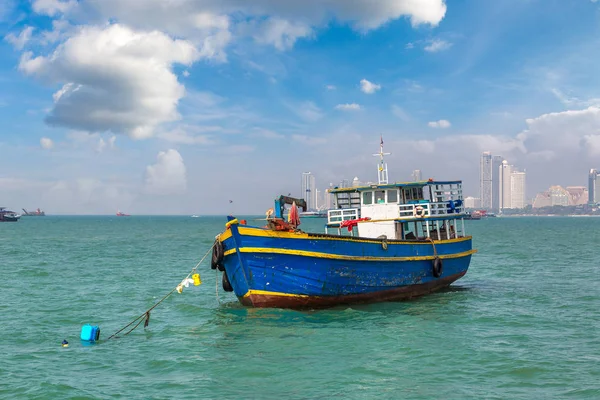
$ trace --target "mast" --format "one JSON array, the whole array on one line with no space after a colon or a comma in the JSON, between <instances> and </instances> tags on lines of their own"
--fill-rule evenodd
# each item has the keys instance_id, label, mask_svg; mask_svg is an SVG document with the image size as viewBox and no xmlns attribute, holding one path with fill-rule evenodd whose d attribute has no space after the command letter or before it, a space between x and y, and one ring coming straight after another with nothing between
<instances>
[{"instance_id":1,"label":"mast","mask_svg":"<svg viewBox=\"0 0 600 400\"><path fill-rule=\"evenodd\" d=\"M380 163L378 166L378 184L387 184L388 182L388 174L387 163L384 163L384 157L385 155L389 155L392 153L384 153L383 150L383 140L381 135L380 146L380 152L372 155L378 157L379 155L380 159Z\"/></svg>"}]
</instances>

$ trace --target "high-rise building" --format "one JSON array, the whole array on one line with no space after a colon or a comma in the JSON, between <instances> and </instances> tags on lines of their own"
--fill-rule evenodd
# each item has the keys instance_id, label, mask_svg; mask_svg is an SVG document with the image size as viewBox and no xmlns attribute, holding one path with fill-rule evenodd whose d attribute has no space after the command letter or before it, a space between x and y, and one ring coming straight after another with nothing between
<instances>
[{"instance_id":1,"label":"high-rise building","mask_svg":"<svg viewBox=\"0 0 600 400\"><path fill-rule=\"evenodd\" d=\"M499 210L524 208L526 205L525 185L526 179L526 173L519 171L513 166L508 164L508 163L505 159L501 164L498 170L498 174L499 184L498 188L499 204Z\"/></svg>"},{"instance_id":2,"label":"high-rise building","mask_svg":"<svg viewBox=\"0 0 600 400\"><path fill-rule=\"evenodd\" d=\"M480 193L481 207L487 210L496 211L500 210L500 197L499 192L500 182L499 171L502 164L503 158L502 156L494 156L489 152L485 152L481 154L480 165Z\"/></svg>"},{"instance_id":3,"label":"high-rise building","mask_svg":"<svg viewBox=\"0 0 600 400\"><path fill-rule=\"evenodd\" d=\"M303 198L306 202L308 210L316 210L316 196L317 195L315 183L315 179L314 175L310 172L303 172L302 175L302 182L301 193Z\"/></svg>"},{"instance_id":4,"label":"high-rise building","mask_svg":"<svg viewBox=\"0 0 600 400\"><path fill-rule=\"evenodd\" d=\"M588 204L594 204L600 202L600 173L595 169L591 169L589 174L588 187Z\"/></svg>"},{"instance_id":5,"label":"high-rise building","mask_svg":"<svg viewBox=\"0 0 600 400\"><path fill-rule=\"evenodd\" d=\"M498 172L499 176L499 184L498 188L499 192L499 210L507 209L511 208L511 178L512 166L508 164L508 163L505 159L499 168Z\"/></svg>"},{"instance_id":6,"label":"high-rise building","mask_svg":"<svg viewBox=\"0 0 600 400\"><path fill-rule=\"evenodd\" d=\"M422 175L421 170L417 169L412 171L412 181L413 181L417 182L422 181Z\"/></svg>"},{"instance_id":7,"label":"high-rise building","mask_svg":"<svg viewBox=\"0 0 600 400\"><path fill-rule=\"evenodd\" d=\"M492 210L492 175L493 177L492 168L492 156L490 152L485 152L481 155L480 164L480 193L481 207L488 210Z\"/></svg>"},{"instance_id":8,"label":"high-rise building","mask_svg":"<svg viewBox=\"0 0 600 400\"><path fill-rule=\"evenodd\" d=\"M510 208L517 209L525 208L526 204L525 188L526 178L526 172L512 171L511 174L511 201Z\"/></svg>"},{"instance_id":9,"label":"high-rise building","mask_svg":"<svg viewBox=\"0 0 600 400\"><path fill-rule=\"evenodd\" d=\"M464 202L465 208L469 209L473 209L480 208L481 204L480 199L478 198L473 197L469 196L464 199Z\"/></svg>"},{"instance_id":10,"label":"high-rise building","mask_svg":"<svg viewBox=\"0 0 600 400\"><path fill-rule=\"evenodd\" d=\"M504 160L502 156L492 156L492 198L491 209L494 211L499 211L500 207L499 187L500 181L498 172L501 165Z\"/></svg>"}]
</instances>

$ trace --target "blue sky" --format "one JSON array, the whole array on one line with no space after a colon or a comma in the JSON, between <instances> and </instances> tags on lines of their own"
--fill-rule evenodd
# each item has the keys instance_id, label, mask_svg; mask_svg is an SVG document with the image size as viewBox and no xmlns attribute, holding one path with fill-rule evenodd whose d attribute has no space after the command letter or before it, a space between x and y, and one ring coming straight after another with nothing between
<instances>
[{"instance_id":1,"label":"blue sky","mask_svg":"<svg viewBox=\"0 0 600 400\"><path fill-rule=\"evenodd\" d=\"M137 214L188 213L262 213L278 193L300 194L300 172L313 171L320 188L357 176L363 181L376 180L374 153L383 134L389 157L390 180L409 180L412 169L421 169L426 177L464 180L466 194L478 196L478 162L481 151L492 151L527 172L528 198L552 185L586 185L587 170L600 167L600 76L597 71L600 42L600 2L585 0L505 0L496 2L469 0L382 0L376 3L365 0L290 1L258 0L251 4L238 0L169 1L7 0L0 5L0 203L15 209L41 207L52 213L114 213L117 208Z\"/></svg>"}]
</instances>

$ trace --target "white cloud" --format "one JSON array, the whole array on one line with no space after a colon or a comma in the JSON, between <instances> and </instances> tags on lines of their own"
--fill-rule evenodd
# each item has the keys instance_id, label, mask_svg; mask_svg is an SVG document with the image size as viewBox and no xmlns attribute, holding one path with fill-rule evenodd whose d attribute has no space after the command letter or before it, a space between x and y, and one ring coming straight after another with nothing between
<instances>
[{"instance_id":1,"label":"white cloud","mask_svg":"<svg viewBox=\"0 0 600 400\"><path fill-rule=\"evenodd\" d=\"M434 128L448 128L452 125L451 124L449 121L445 120L441 120L437 121L433 121L428 123L428 126Z\"/></svg>"},{"instance_id":2,"label":"white cloud","mask_svg":"<svg viewBox=\"0 0 600 400\"><path fill-rule=\"evenodd\" d=\"M401 107L396 105L391 105L391 110L394 115L400 119L404 121L409 121L410 117L406 111Z\"/></svg>"},{"instance_id":3,"label":"white cloud","mask_svg":"<svg viewBox=\"0 0 600 400\"><path fill-rule=\"evenodd\" d=\"M13 45L15 49L20 50L24 47L27 43L31 39L34 28L29 25L22 30L18 36L16 36L12 33L5 36L5 40L9 43Z\"/></svg>"},{"instance_id":4,"label":"white cloud","mask_svg":"<svg viewBox=\"0 0 600 400\"><path fill-rule=\"evenodd\" d=\"M183 159L178 151L173 149L170 149L165 152L159 152L157 156L157 163L146 167L145 182L145 189L147 193L163 195L180 194L186 191L187 184L186 169Z\"/></svg>"},{"instance_id":5,"label":"white cloud","mask_svg":"<svg viewBox=\"0 0 600 400\"><path fill-rule=\"evenodd\" d=\"M172 143L185 144L208 144L212 143L210 136L206 135L194 135L189 132L185 128L180 126L174 129L157 134L157 137Z\"/></svg>"},{"instance_id":6,"label":"white cloud","mask_svg":"<svg viewBox=\"0 0 600 400\"><path fill-rule=\"evenodd\" d=\"M44 137L40 139L40 144L43 149L51 149L54 147L54 143L50 138Z\"/></svg>"},{"instance_id":7,"label":"white cloud","mask_svg":"<svg viewBox=\"0 0 600 400\"><path fill-rule=\"evenodd\" d=\"M442 51L448 49L452 46L452 43L439 39L434 39L430 41L428 45L424 47L424 50L428 52L437 52Z\"/></svg>"},{"instance_id":8,"label":"white cloud","mask_svg":"<svg viewBox=\"0 0 600 400\"><path fill-rule=\"evenodd\" d=\"M335 90L336 90L336 86L334 85L326 85L325 88L330 91Z\"/></svg>"},{"instance_id":9,"label":"white cloud","mask_svg":"<svg viewBox=\"0 0 600 400\"><path fill-rule=\"evenodd\" d=\"M339 104L335 106L335 109L343 111L357 111L361 109L361 107L359 104L353 103L348 103L344 104Z\"/></svg>"},{"instance_id":10,"label":"white cloud","mask_svg":"<svg viewBox=\"0 0 600 400\"><path fill-rule=\"evenodd\" d=\"M34 0L32 6L33 9L36 13L46 15L53 17L59 14L63 14L73 8L77 5L77 0Z\"/></svg>"},{"instance_id":11,"label":"white cloud","mask_svg":"<svg viewBox=\"0 0 600 400\"><path fill-rule=\"evenodd\" d=\"M322 118L323 114L318 106L314 102L310 101L306 101L298 105L288 105L288 109L289 108L301 117L306 120L311 121L316 121Z\"/></svg>"},{"instance_id":12,"label":"white cloud","mask_svg":"<svg viewBox=\"0 0 600 400\"><path fill-rule=\"evenodd\" d=\"M176 120L179 116L176 109L178 101L183 97L185 90L171 70L172 63L189 65L201 56L190 43L183 40L174 40L160 32L136 32L122 25L111 25L103 29L94 27L82 28L79 32L57 48L52 55L35 57L29 52L23 55L19 67L25 73L50 82L62 83L63 87L54 94L55 105L47 119L48 124L93 132L111 131L115 133L124 133L133 138L152 137L154 128L162 122Z\"/></svg>"},{"instance_id":13,"label":"white cloud","mask_svg":"<svg viewBox=\"0 0 600 400\"><path fill-rule=\"evenodd\" d=\"M600 153L598 137L600 136L600 107L590 107L586 109L544 114L538 117L525 120L529 129L521 133L520 137L529 151L549 151L563 155L567 153L594 155Z\"/></svg>"},{"instance_id":14,"label":"white cloud","mask_svg":"<svg viewBox=\"0 0 600 400\"><path fill-rule=\"evenodd\" d=\"M600 106L600 98L592 98L584 100L577 97L572 96L568 96L558 89L554 88L550 90L555 96L558 99L567 107L581 107Z\"/></svg>"},{"instance_id":15,"label":"white cloud","mask_svg":"<svg viewBox=\"0 0 600 400\"><path fill-rule=\"evenodd\" d=\"M265 44L270 44L279 50L286 50L292 48L297 40L300 38L309 37L312 35L312 30L307 24L291 22L290 21L278 18L269 18L269 19L261 23L253 36L258 43Z\"/></svg>"},{"instance_id":16,"label":"white cloud","mask_svg":"<svg viewBox=\"0 0 600 400\"><path fill-rule=\"evenodd\" d=\"M178 37L184 37L201 46L200 53L206 55L212 50L220 59L224 59L224 49L232 38L231 30L242 31L264 43L272 44L281 49L290 48L298 38L309 37L315 28L324 27L331 19L350 24L356 30L364 32L378 28L390 21L407 16L413 25L428 24L435 26L445 17L446 7L444 0L379 0L375 2L368 0L309 0L301 1L257 0L250 2L246 0L178 0L176 6L169 0L124 1L120 0L79 0L34 0L34 10L39 13L53 16L65 13L69 15L116 21L135 29L148 30L157 29Z\"/></svg>"},{"instance_id":17,"label":"white cloud","mask_svg":"<svg viewBox=\"0 0 600 400\"><path fill-rule=\"evenodd\" d=\"M367 94L372 94L381 89L381 85L377 84L375 84L365 79L360 80L361 91L362 91Z\"/></svg>"}]
</instances>

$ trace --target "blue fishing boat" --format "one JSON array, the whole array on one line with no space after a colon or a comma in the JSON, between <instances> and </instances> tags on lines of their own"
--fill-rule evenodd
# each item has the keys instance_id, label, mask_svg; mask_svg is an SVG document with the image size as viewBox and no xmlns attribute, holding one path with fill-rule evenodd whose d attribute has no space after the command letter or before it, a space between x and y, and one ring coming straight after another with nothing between
<instances>
[{"instance_id":1,"label":"blue fishing boat","mask_svg":"<svg viewBox=\"0 0 600 400\"><path fill-rule=\"evenodd\" d=\"M304 200L281 195L275 201L275 207L267 211L266 226L248 226L246 222L230 216L223 232L217 236L213 250L211 267L223 271L222 284L225 291L233 291L242 304L255 307L306 308L323 308L337 305L408 299L434 292L449 285L466 274L473 254L472 237L466 234L464 220L467 215L464 209L461 181L429 181L398 183L388 183L382 141L378 155L381 159L378 168L378 183L359 187L330 189L335 207L327 211L327 222L323 233L308 233L297 228L300 222L297 207L307 210ZM290 214L285 218L286 207Z\"/></svg>"}]
</instances>

